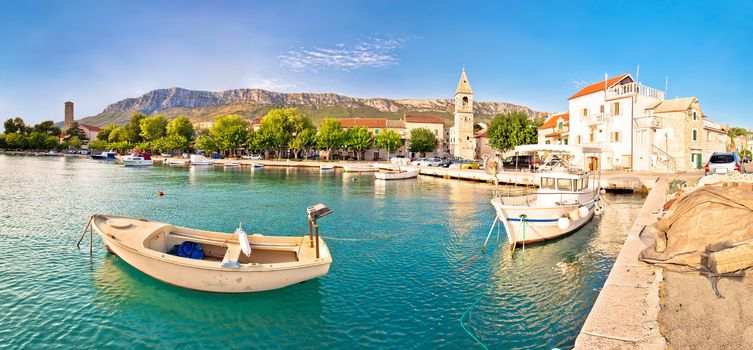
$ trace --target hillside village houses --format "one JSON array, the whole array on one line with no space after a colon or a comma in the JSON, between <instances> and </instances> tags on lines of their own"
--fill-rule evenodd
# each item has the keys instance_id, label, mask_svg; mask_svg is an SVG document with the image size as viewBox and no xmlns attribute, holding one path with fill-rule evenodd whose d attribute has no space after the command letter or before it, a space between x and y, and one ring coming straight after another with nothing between
<instances>
[{"instance_id":1,"label":"hillside village houses","mask_svg":"<svg viewBox=\"0 0 753 350\"><path fill-rule=\"evenodd\" d=\"M553 115L539 128L539 144L569 144L601 148L599 156L589 157L589 168L596 169L600 161L602 169L645 171L659 171L682 172L702 168L712 153L725 151L728 141L726 134L727 127L715 122L705 116L696 97L679 98L666 100L664 92L636 82L630 74L624 74L583 87L568 99L568 111Z\"/></svg>"}]
</instances>

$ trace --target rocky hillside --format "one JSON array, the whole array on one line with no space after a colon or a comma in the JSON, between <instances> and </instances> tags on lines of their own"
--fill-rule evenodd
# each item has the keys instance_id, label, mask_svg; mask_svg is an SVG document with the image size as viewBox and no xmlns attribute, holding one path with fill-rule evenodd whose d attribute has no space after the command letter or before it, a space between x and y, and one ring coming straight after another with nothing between
<instances>
[{"instance_id":1,"label":"rocky hillside","mask_svg":"<svg viewBox=\"0 0 753 350\"><path fill-rule=\"evenodd\" d=\"M120 124L125 122L134 114L140 112L148 115L159 114L169 118L184 114L194 121L208 121L225 114L239 114L251 118L262 116L271 108L280 106L297 107L316 121L325 117L381 117L391 119L399 119L406 113L432 113L452 121L453 99L402 99L396 100L384 98L356 98L330 93L282 93L256 89L239 89L217 92L189 90L180 88L155 90L135 98L128 98L110 105L97 115L83 119L83 123L102 127L110 123ZM474 108L480 120L485 120L496 114L512 111L523 111L532 116L540 114L527 107L504 102L475 102Z\"/></svg>"}]
</instances>

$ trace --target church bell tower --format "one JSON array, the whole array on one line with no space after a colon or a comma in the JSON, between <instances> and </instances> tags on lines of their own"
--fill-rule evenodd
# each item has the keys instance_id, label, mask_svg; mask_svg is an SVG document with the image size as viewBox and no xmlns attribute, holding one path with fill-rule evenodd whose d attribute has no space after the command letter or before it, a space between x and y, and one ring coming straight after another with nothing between
<instances>
[{"instance_id":1,"label":"church bell tower","mask_svg":"<svg viewBox=\"0 0 753 350\"><path fill-rule=\"evenodd\" d=\"M454 125L451 130L451 144L453 147L453 155L465 159L475 159L476 153L476 142L473 129L474 122L473 105L473 92L467 78L464 67L463 69L455 95Z\"/></svg>"}]
</instances>

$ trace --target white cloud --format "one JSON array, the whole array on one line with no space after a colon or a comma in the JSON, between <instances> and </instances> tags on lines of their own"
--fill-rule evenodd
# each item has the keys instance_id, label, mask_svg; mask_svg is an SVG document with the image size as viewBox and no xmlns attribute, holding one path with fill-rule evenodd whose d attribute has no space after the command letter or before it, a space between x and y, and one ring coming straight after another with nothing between
<instances>
[{"instance_id":1,"label":"white cloud","mask_svg":"<svg viewBox=\"0 0 753 350\"><path fill-rule=\"evenodd\" d=\"M303 71L307 70L316 72L317 70L330 68L345 71L350 71L365 68L385 68L398 64L397 52L403 47L407 40L391 38L372 37L355 43L340 43L328 48L327 47L301 48L297 50L292 50L278 57L282 60L282 64L297 71Z\"/></svg>"},{"instance_id":2,"label":"white cloud","mask_svg":"<svg viewBox=\"0 0 753 350\"><path fill-rule=\"evenodd\" d=\"M255 88L279 92L284 92L288 90L297 88L299 84L295 82L288 82L283 80L277 79L255 79L251 81L250 87Z\"/></svg>"},{"instance_id":3,"label":"white cloud","mask_svg":"<svg viewBox=\"0 0 753 350\"><path fill-rule=\"evenodd\" d=\"M571 80L570 83L572 86L579 89L589 84L589 82L581 80Z\"/></svg>"}]
</instances>

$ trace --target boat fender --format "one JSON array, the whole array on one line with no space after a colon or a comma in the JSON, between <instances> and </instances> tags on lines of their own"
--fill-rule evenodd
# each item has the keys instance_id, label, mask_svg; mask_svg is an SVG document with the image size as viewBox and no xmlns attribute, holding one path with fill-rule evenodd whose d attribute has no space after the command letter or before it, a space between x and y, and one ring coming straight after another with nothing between
<instances>
[{"instance_id":1,"label":"boat fender","mask_svg":"<svg viewBox=\"0 0 753 350\"><path fill-rule=\"evenodd\" d=\"M247 234L242 228L242 224L235 232L238 236L239 243L241 247L242 252L248 257L251 253L251 249L250 244L248 240Z\"/></svg>"},{"instance_id":2,"label":"boat fender","mask_svg":"<svg viewBox=\"0 0 753 350\"><path fill-rule=\"evenodd\" d=\"M589 211L588 207L584 206L580 206L578 209L578 214L579 212L580 217L587 217Z\"/></svg>"},{"instance_id":3,"label":"boat fender","mask_svg":"<svg viewBox=\"0 0 753 350\"><path fill-rule=\"evenodd\" d=\"M568 213L568 216L571 221L575 221L579 219L580 218L578 209L574 209Z\"/></svg>"},{"instance_id":4,"label":"boat fender","mask_svg":"<svg viewBox=\"0 0 753 350\"><path fill-rule=\"evenodd\" d=\"M557 225L559 229L563 230L567 229L570 225L570 219L564 216L562 217L560 217L557 222Z\"/></svg>"},{"instance_id":5,"label":"boat fender","mask_svg":"<svg viewBox=\"0 0 753 350\"><path fill-rule=\"evenodd\" d=\"M604 188L600 188L599 193L602 195L606 194L606 190Z\"/></svg>"}]
</instances>

